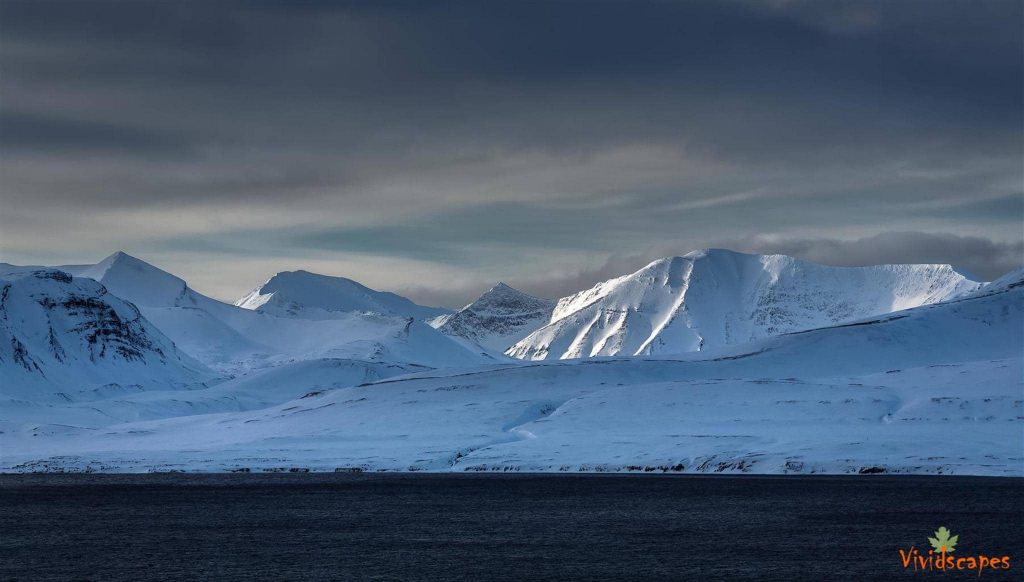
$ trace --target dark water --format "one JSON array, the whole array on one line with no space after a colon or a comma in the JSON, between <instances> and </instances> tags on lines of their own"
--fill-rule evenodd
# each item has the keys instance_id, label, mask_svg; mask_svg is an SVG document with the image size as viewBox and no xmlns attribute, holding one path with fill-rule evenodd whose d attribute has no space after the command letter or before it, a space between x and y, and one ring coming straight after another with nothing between
<instances>
[{"instance_id":1,"label":"dark water","mask_svg":"<svg viewBox=\"0 0 1024 582\"><path fill-rule=\"evenodd\" d=\"M0 476L0 579L35 580L333 579L472 580L509 579L722 579L755 578L795 580L846 579L979 579L977 573L905 572L896 549L914 546L927 552L927 537L941 525L959 535L957 556L984 554L1012 557L1009 572L985 571L980 579L1024 579L1024 480L934 477L771 477L311 475Z\"/></svg>"}]
</instances>

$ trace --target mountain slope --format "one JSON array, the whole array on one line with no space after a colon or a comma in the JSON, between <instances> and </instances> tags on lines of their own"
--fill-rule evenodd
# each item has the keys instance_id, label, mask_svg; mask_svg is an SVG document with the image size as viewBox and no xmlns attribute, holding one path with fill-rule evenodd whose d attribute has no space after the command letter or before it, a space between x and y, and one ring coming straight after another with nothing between
<instances>
[{"instance_id":1,"label":"mountain slope","mask_svg":"<svg viewBox=\"0 0 1024 582\"><path fill-rule=\"evenodd\" d=\"M93 429L123 422L261 409L299 398L309 393L347 387L423 369L419 367L351 360L326 358L301 361L259 370L208 386L199 385L190 390L142 390L135 387L117 392L109 388L89 398L70 401L65 398L6 398L0 393L0 432L19 432L36 433L39 427L78 427Z\"/></svg>"},{"instance_id":2,"label":"mountain slope","mask_svg":"<svg viewBox=\"0 0 1024 582\"><path fill-rule=\"evenodd\" d=\"M86 277L100 282L113 294L133 302L140 307L159 307L178 306L191 301L189 290L184 280L123 252L118 251L95 265L86 265L59 267L77 277Z\"/></svg>"},{"instance_id":3,"label":"mountain slope","mask_svg":"<svg viewBox=\"0 0 1024 582\"><path fill-rule=\"evenodd\" d=\"M109 293L104 286L90 279L74 277L65 272L51 269L27 270L0 273L0 373L3 394L47 400L46 395L59 392L67 399L91 398L95 391L112 394L131 385L132 390L182 388L212 379L215 375L204 366L179 352L175 345L143 316L135 306Z\"/></svg>"},{"instance_id":4,"label":"mountain slope","mask_svg":"<svg viewBox=\"0 0 1024 582\"><path fill-rule=\"evenodd\" d=\"M986 284L980 288L964 294L963 297L975 297L997 293L1014 289L1015 288L1024 287L1024 267L1020 267L1009 272L995 280Z\"/></svg>"},{"instance_id":5,"label":"mountain slope","mask_svg":"<svg viewBox=\"0 0 1024 582\"><path fill-rule=\"evenodd\" d=\"M503 283L500 283L483 294L476 300L453 314L442 316L428 323L447 335L465 338L487 349L500 353L549 321L555 305L554 301L534 297L517 290Z\"/></svg>"},{"instance_id":6,"label":"mountain slope","mask_svg":"<svg viewBox=\"0 0 1024 582\"><path fill-rule=\"evenodd\" d=\"M348 358L370 362L433 367L471 365L487 360L408 315L395 315L395 309L383 314L358 311L329 311L322 308L303 307L296 316L285 310L276 309L274 300L267 309L252 310L220 302L191 289L184 280L123 252L117 252L95 265L79 265L63 267L83 277L93 278L116 295L135 304L149 320L173 341L180 350L219 371L235 374L299 360L323 358ZM283 277L285 296L296 296L295 290L314 298L325 289L318 285L326 279L329 287L339 279L305 273L296 277ZM367 290L371 296L394 305L397 311L407 308L414 313L421 307L396 295ZM343 301L334 293L324 305L337 308ZM7 266L8 271L31 270L36 268ZM347 289L367 289L353 282L351 286L341 285ZM304 290L307 280L314 282L309 290Z\"/></svg>"},{"instance_id":7,"label":"mountain slope","mask_svg":"<svg viewBox=\"0 0 1024 582\"><path fill-rule=\"evenodd\" d=\"M271 314L298 317L321 318L330 313L339 312L369 312L413 318L421 320L451 312L447 309L420 306L405 298L393 293L373 290L347 278L321 275L300 270L279 273L235 303L239 307Z\"/></svg>"},{"instance_id":8,"label":"mountain slope","mask_svg":"<svg viewBox=\"0 0 1024 582\"><path fill-rule=\"evenodd\" d=\"M362 467L366 469L454 471L588 471L814 473L884 472L1021 475L1024 465L1020 447L1024 337L1024 285L839 325L767 338L746 345L667 358L623 358L523 363L449 372L435 371L316 393L261 410L122 424L96 431L49 428L5 432L0 439L10 453L0 460L0 470L108 469L136 471L176 469L201 470Z\"/></svg>"},{"instance_id":9,"label":"mountain slope","mask_svg":"<svg viewBox=\"0 0 1024 582\"><path fill-rule=\"evenodd\" d=\"M888 265L853 268L823 266L780 255L759 256L713 249L655 261L637 272L598 284L590 289L559 300L550 322L511 347L506 353L517 358L535 360L600 356L680 353L738 344L785 333L820 327L940 301L978 289L982 284L969 280L947 265Z\"/></svg>"}]
</instances>

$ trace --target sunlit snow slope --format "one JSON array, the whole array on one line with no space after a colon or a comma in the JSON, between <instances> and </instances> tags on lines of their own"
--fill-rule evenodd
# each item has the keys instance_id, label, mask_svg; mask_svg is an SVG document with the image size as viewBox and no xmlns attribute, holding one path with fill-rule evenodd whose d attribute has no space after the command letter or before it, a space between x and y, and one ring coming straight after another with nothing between
<instances>
[{"instance_id":1,"label":"sunlit snow slope","mask_svg":"<svg viewBox=\"0 0 1024 582\"><path fill-rule=\"evenodd\" d=\"M517 358L535 360L622 355L674 354L738 344L785 333L815 328L941 301L979 288L982 284L967 279L948 265L890 265L850 268L824 266L780 255L752 255L714 249L658 260L634 273L598 284L590 289L559 300L549 323L512 346L506 353Z\"/></svg>"}]
</instances>

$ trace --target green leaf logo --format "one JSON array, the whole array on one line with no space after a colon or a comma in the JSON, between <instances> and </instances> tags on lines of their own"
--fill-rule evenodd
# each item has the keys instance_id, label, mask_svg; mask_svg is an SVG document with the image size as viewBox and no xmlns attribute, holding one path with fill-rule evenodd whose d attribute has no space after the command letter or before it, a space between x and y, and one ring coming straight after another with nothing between
<instances>
[{"instance_id":1,"label":"green leaf logo","mask_svg":"<svg viewBox=\"0 0 1024 582\"><path fill-rule=\"evenodd\" d=\"M950 536L950 531L945 527L940 527L935 533L935 537L929 537L928 539L935 551L949 553L953 552L958 539L957 535Z\"/></svg>"}]
</instances>

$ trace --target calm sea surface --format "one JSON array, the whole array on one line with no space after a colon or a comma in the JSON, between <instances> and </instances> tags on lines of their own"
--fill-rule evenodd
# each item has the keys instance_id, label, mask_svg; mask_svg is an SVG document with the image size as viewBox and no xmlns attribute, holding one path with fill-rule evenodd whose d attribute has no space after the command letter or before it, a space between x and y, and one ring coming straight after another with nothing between
<instances>
[{"instance_id":1,"label":"calm sea surface","mask_svg":"<svg viewBox=\"0 0 1024 582\"><path fill-rule=\"evenodd\" d=\"M811 477L484 475L249 475L0 475L0 580L338 580L741 579L820 580L824 579L979 580L977 572L916 572L902 568L898 549L914 546L927 554L929 537L941 525L959 536L956 555L1010 555L1009 572L984 571L980 580L1024 579L1024 480L959 477Z\"/></svg>"}]
</instances>

